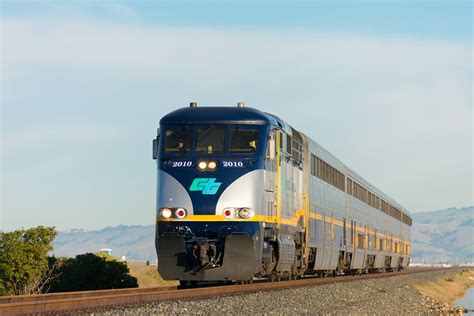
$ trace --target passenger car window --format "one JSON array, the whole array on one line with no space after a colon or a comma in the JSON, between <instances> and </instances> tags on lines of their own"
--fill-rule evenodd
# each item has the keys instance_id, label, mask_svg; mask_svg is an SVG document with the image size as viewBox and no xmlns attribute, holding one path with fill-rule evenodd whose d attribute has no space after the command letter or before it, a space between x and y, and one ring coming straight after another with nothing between
<instances>
[{"instance_id":1,"label":"passenger car window","mask_svg":"<svg viewBox=\"0 0 474 316\"><path fill-rule=\"evenodd\" d=\"M192 135L192 128L188 125L181 125L177 126L171 126L166 128L165 137L165 152L189 152L191 147Z\"/></svg>"},{"instance_id":2,"label":"passenger car window","mask_svg":"<svg viewBox=\"0 0 474 316\"><path fill-rule=\"evenodd\" d=\"M230 152L237 153L255 153L257 150L259 134L259 131L254 129L240 129L237 127L232 130L231 135Z\"/></svg>"}]
</instances>

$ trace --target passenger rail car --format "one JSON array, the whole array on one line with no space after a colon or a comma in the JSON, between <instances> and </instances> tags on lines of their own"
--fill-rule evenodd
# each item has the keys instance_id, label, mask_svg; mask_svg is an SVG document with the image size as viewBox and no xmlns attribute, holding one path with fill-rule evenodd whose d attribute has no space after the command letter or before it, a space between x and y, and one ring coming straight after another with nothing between
<instances>
[{"instance_id":1,"label":"passenger rail car","mask_svg":"<svg viewBox=\"0 0 474 316\"><path fill-rule=\"evenodd\" d=\"M412 222L408 211L348 167L317 143L276 116L246 107L239 103L238 107L199 107L193 102L190 107L176 110L161 118L157 137L153 142L153 157L158 161L156 245L159 272L165 280L198 281L250 280L255 276L265 277L271 280L289 279L306 274L335 274L398 270L408 266L410 258L410 229Z\"/></svg>"}]
</instances>

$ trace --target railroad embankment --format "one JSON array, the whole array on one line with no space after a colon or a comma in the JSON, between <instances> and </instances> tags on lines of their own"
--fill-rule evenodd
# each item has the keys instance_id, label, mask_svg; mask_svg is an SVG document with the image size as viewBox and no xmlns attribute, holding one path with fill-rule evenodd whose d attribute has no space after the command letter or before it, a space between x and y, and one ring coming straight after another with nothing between
<instances>
[{"instance_id":1,"label":"railroad embankment","mask_svg":"<svg viewBox=\"0 0 474 316\"><path fill-rule=\"evenodd\" d=\"M446 274L434 280L419 283L414 285L415 288L424 295L432 299L449 304L452 304L463 296L467 290L469 288L474 286L474 269L457 269Z\"/></svg>"},{"instance_id":2,"label":"railroad embankment","mask_svg":"<svg viewBox=\"0 0 474 316\"><path fill-rule=\"evenodd\" d=\"M454 306L421 293L416 287L438 282L443 279L454 279L449 283L457 283L459 274L463 278L467 275L460 270L442 270L383 278L310 286L274 291L235 295L205 299L183 300L160 302L131 307L124 307L98 311L93 314L112 315L161 314L213 315L230 314L260 314L271 315L316 314L382 314L386 315L415 314L447 314L454 311Z\"/></svg>"}]
</instances>

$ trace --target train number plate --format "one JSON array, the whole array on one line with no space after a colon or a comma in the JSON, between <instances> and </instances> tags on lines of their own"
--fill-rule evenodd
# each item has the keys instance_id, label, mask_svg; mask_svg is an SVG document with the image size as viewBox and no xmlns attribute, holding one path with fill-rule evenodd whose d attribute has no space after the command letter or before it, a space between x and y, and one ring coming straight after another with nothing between
<instances>
[{"instance_id":1,"label":"train number plate","mask_svg":"<svg viewBox=\"0 0 474 316\"><path fill-rule=\"evenodd\" d=\"M242 161L229 161L223 160L225 161L221 161L221 166L227 168L244 168L246 165L247 164Z\"/></svg>"},{"instance_id":2,"label":"train number plate","mask_svg":"<svg viewBox=\"0 0 474 316\"><path fill-rule=\"evenodd\" d=\"M168 161L164 162L164 164L165 167L176 168L180 168L191 167L194 165L192 161Z\"/></svg>"}]
</instances>

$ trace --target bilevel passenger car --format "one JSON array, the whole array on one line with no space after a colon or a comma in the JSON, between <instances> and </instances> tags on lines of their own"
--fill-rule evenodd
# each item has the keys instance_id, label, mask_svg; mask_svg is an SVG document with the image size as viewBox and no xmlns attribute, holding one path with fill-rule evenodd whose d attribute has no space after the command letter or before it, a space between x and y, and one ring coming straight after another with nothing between
<instances>
[{"instance_id":1,"label":"bilevel passenger car","mask_svg":"<svg viewBox=\"0 0 474 316\"><path fill-rule=\"evenodd\" d=\"M303 275L380 272L398 270L408 266L410 258L410 229L412 222L408 211L348 167L317 143L276 116L246 107L241 103L236 107L198 107L194 102L190 107L176 110L163 117L154 144L153 156L157 161L157 205L156 246L159 273L166 280L194 281L229 280L245 282L255 277L263 277L271 280L290 279Z\"/></svg>"}]
</instances>

